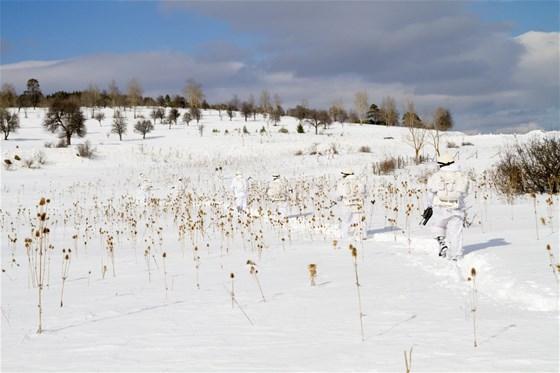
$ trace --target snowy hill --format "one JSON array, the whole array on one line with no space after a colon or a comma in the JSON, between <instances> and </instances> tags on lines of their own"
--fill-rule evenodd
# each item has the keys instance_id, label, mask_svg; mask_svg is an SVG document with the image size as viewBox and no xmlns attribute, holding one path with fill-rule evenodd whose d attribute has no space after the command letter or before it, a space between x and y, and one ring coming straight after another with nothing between
<instances>
[{"instance_id":1,"label":"snowy hill","mask_svg":"<svg viewBox=\"0 0 560 373\"><path fill-rule=\"evenodd\" d=\"M441 141L443 150L448 143L471 180L468 215L472 224L464 232L465 257L456 264L440 258L430 230L418 224L425 205L425 178L437 168L433 161L413 166L414 149L407 143L408 129L335 123L318 135L309 127L303 135L296 132L298 120L285 116L277 127L260 117L254 120L220 118L217 111L204 111L202 136L196 123L171 125L157 123L145 140L134 131L133 111L126 111L128 130L121 141L111 131L113 109L103 109L105 120L87 119L87 137L74 139L68 148L44 147L59 140L42 128L44 109L20 112L21 129L1 143L3 159L23 158L9 170L2 169L2 371L404 371L403 351L412 348L412 371L558 371L558 280L550 263L558 263L559 195L520 196L509 202L489 186L488 172L506 145L556 133L533 132L523 135L466 135L459 132L444 133ZM342 168L349 167L366 182L370 203L365 211L368 240L357 242L357 257L365 341L361 337L355 270L351 252L345 247L334 247L333 240L338 240L338 206L330 204ZM25 241L40 225L36 216L42 196L51 200L46 206L48 234L43 303L43 333L36 334L38 320L36 276L33 254L36 240L26 249ZM287 225L275 218L262 192L274 172L286 176L293 192ZM251 218L239 218L232 210L231 179L237 171L252 179ZM390 157L402 157L409 165L387 175L373 175L373 164ZM88 140L97 152L92 159L77 156L76 145ZM473 281L468 281L472 268L476 268L476 312L472 313ZM42 152L43 164L28 169L23 162ZM317 265L316 286L310 286L308 264ZM476 319L477 347L473 346L473 315ZM426 145L423 154L433 160L433 147ZM137 111L149 119L149 107ZM247 261L256 262L256 277Z\"/></svg>"}]
</instances>

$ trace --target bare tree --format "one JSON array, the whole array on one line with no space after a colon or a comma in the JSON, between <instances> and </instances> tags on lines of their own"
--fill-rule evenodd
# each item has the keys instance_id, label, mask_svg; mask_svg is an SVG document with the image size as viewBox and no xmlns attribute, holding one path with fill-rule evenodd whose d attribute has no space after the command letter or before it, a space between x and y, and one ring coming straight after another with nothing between
<instances>
[{"instance_id":1,"label":"bare tree","mask_svg":"<svg viewBox=\"0 0 560 373\"><path fill-rule=\"evenodd\" d=\"M185 95L186 99L189 106L189 108L201 108L202 104L204 100L205 96L203 92L201 84L191 79L189 79L186 84L185 89L184 87Z\"/></svg>"},{"instance_id":2,"label":"bare tree","mask_svg":"<svg viewBox=\"0 0 560 373\"><path fill-rule=\"evenodd\" d=\"M358 116L361 125L362 124L363 124L366 119L367 115L367 112L369 108L368 101L368 97L367 92L363 91L362 91L355 93L355 99L354 101L356 112Z\"/></svg>"},{"instance_id":3,"label":"bare tree","mask_svg":"<svg viewBox=\"0 0 560 373\"><path fill-rule=\"evenodd\" d=\"M190 113L189 112L185 112L182 117L182 120L188 127L190 123L191 120L192 122L192 117Z\"/></svg>"},{"instance_id":4,"label":"bare tree","mask_svg":"<svg viewBox=\"0 0 560 373\"><path fill-rule=\"evenodd\" d=\"M19 118L17 113L10 113L6 108L0 107L0 131L2 131L4 135L4 140L7 140L10 133L12 132L16 132L18 128L20 128L19 122Z\"/></svg>"},{"instance_id":5,"label":"bare tree","mask_svg":"<svg viewBox=\"0 0 560 373\"><path fill-rule=\"evenodd\" d=\"M271 101L269 92L267 90L263 90L261 93L260 98L260 106L261 114L262 112L264 118L266 118L267 114L269 114L271 110Z\"/></svg>"},{"instance_id":6,"label":"bare tree","mask_svg":"<svg viewBox=\"0 0 560 373\"><path fill-rule=\"evenodd\" d=\"M169 112L167 118L167 120L169 124L169 129L171 129L171 125L173 124L177 125L177 121L180 116L179 110L175 108L171 108Z\"/></svg>"},{"instance_id":7,"label":"bare tree","mask_svg":"<svg viewBox=\"0 0 560 373\"><path fill-rule=\"evenodd\" d=\"M154 121L154 125L157 124L157 119L160 119L160 123L162 122L165 117L165 109L163 108L156 108L151 111L150 116Z\"/></svg>"},{"instance_id":8,"label":"bare tree","mask_svg":"<svg viewBox=\"0 0 560 373\"><path fill-rule=\"evenodd\" d=\"M127 130L127 126L126 119L117 109L114 114L113 122L111 132L117 134L118 134L120 142L121 140L122 142L122 135L126 133Z\"/></svg>"},{"instance_id":9,"label":"bare tree","mask_svg":"<svg viewBox=\"0 0 560 373\"><path fill-rule=\"evenodd\" d=\"M0 107L8 108L10 107L14 107L16 106L17 94L15 89L13 85L8 83L4 83L0 91Z\"/></svg>"},{"instance_id":10,"label":"bare tree","mask_svg":"<svg viewBox=\"0 0 560 373\"><path fill-rule=\"evenodd\" d=\"M253 120L256 120L257 110L255 99L253 94L250 94L248 101L249 104L252 109L252 112Z\"/></svg>"},{"instance_id":11,"label":"bare tree","mask_svg":"<svg viewBox=\"0 0 560 373\"><path fill-rule=\"evenodd\" d=\"M150 120L140 119L135 125L135 131L143 135L143 139L145 139L147 133L151 132L154 128L153 124Z\"/></svg>"},{"instance_id":12,"label":"bare tree","mask_svg":"<svg viewBox=\"0 0 560 373\"><path fill-rule=\"evenodd\" d=\"M133 118L136 118L136 107L142 103L142 96L143 92L142 88L140 84L136 79L132 79L129 83L127 89L128 101L129 105L133 107Z\"/></svg>"},{"instance_id":13,"label":"bare tree","mask_svg":"<svg viewBox=\"0 0 560 373\"><path fill-rule=\"evenodd\" d=\"M111 107L115 107L119 104L120 96L120 91L117 84L115 80L112 80L109 85L108 90L108 94L110 98L111 106Z\"/></svg>"},{"instance_id":14,"label":"bare tree","mask_svg":"<svg viewBox=\"0 0 560 373\"><path fill-rule=\"evenodd\" d=\"M60 137L66 139L66 144L71 146L71 137L75 134L80 137L84 137L86 134L85 119L80 109L79 105L72 101L68 100L54 100L51 104L44 120L43 125L50 132L54 133L60 130Z\"/></svg>"},{"instance_id":15,"label":"bare tree","mask_svg":"<svg viewBox=\"0 0 560 373\"><path fill-rule=\"evenodd\" d=\"M421 151L425 145L426 135L426 129L422 126L418 125L419 118L416 112L414 104L412 101L408 101L406 108L406 112L403 117L403 121L404 125L408 128L408 134L406 138L406 142L414 149L415 153L415 160L417 164L420 163L420 159Z\"/></svg>"},{"instance_id":16,"label":"bare tree","mask_svg":"<svg viewBox=\"0 0 560 373\"><path fill-rule=\"evenodd\" d=\"M342 123L343 122L347 119L347 114L344 108L343 102L340 98L332 103L329 109L329 114L331 118L335 121Z\"/></svg>"},{"instance_id":17,"label":"bare tree","mask_svg":"<svg viewBox=\"0 0 560 373\"><path fill-rule=\"evenodd\" d=\"M332 120L329 115L327 111L323 110L310 110L307 117L306 122L313 127L314 127L316 136L318 133L318 128L322 125L326 129L328 125L332 124Z\"/></svg>"},{"instance_id":18,"label":"bare tree","mask_svg":"<svg viewBox=\"0 0 560 373\"><path fill-rule=\"evenodd\" d=\"M95 119L99 122L100 126L102 126L102 122L104 118L105 120L105 114L103 112L99 112L95 115L94 119Z\"/></svg>"},{"instance_id":19,"label":"bare tree","mask_svg":"<svg viewBox=\"0 0 560 373\"><path fill-rule=\"evenodd\" d=\"M197 107L191 107L189 110L190 113L192 118L196 120L196 121L198 125L201 118L202 118L202 114L201 110Z\"/></svg>"},{"instance_id":20,"label":"bare tree","mask_svg":"<svg viewBox=\"0 0 560 373\"><path fill-rule=\"evenodd\" d=\"M82 93L82 104L87 107L91 108L91 119L95 118L95 109L98 103L100 98L100 94L99 90L95 85L91 84L90 84L86 90Z\"/></svg>"},{"instance_id":21,"label":"bare tree","mask_svg":"<svg viewBox=\"0 0 560 373\"><path fill-rule=\"evenodd\" d=\"M244 101L241 105L241 112L244 118L245 122L247 122L248 117L252 114L253 110L249 102Z\"/></svg>"},{"instance_id":22,"label":"bare tree","mask_svg":"<svg viewBox=\"0 0 560 373\"><path fill-rule=\"evenodd\" d=\"M398 125L399 121L399 115L394 98L387 96L382 101L380 110L381 112L381 116L384 123L388 126L394 126Z\"/></svg>"}]
</instances>

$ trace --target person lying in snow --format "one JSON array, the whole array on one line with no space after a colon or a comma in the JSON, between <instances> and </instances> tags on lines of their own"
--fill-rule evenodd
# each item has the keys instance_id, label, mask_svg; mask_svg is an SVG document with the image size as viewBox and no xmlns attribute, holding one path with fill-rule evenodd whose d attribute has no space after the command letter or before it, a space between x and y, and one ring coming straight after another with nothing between
<instances>
[{"instance_id":1,"label":"person lying in snow","mask_svg":"<svg viewBox=\"0 0 560 373\"><path fill-rule=\"evenodd\" d=\"M427 207L423 215L428 221L433 213L433 219L431 227L440 246L439 255L455 261L463 256L462 232L465 215L465 198L468 192L468 179L462 172L451 155L447 153L437 159L440 170L431 176L428 181Z\"/></svg>"}]
</instances>

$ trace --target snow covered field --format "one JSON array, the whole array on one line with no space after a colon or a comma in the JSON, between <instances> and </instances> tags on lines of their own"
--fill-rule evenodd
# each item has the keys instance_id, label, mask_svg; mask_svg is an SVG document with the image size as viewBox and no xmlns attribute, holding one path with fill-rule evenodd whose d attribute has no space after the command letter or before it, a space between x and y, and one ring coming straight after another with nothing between
<instances>
[{"instance_id":1,"label":"snow covered field","mask_svg":"<svg viewBox=\"0 0 560 373\"><path fill-rule=\"evenodd\" d=\"M121 143L110 131L113 110L106 109L103 124L88 118L86 139L72 138L75 144L89 140L97 149L96 159L77 158L75 148L45 148L44 143L58 140L42 128L43 109L20 115L22 128L1 144L3 159L17 153L24 159L40 149L48 161L39 169L2 170L2 371L405 371L403 351L412 349L412 371L559 371L558 286L545 245L550 243L556 264L559 258L558 196L518 197L511 204L489 187L483 172L496 162L504 145L536 136L559 135L535 132L519 136L446 134L442 142L473 143L456 149L461 166L472 175L469 217L474 223L464 231L465 258L456 265L439 258L429 230L418 223L425 207L423 178L435 169L434 163L408 167L388 176L373 176L372 163L390 156L414 156L413 150L404 140L407 129L335 124L321 135L296 133L297 120L283 117L286 134L262 120L220 119L216 111L205 111L203 137L194 124L171 126L159 124L144 140L133 131L132 112L128 111L128 132ZM361 340L359 312L353 258L347 247L333 247L337 237L337 209L329 203L342 167L349 166L366 181L369 195L377 202L366 210L368 239L357 243L359 280L363 308L365 341ZM43 309L43 333L38 335L37 289L33 287L24 241L37 223L37 206L41 196L51 199L47 209L50 244ZM286 176L295 192L288 225L277 221L261 191L276 171ZM229 187L236 170L253 179L252 218L239 217L228 209L233 201ZM476 270L478 347L473 347L472 281L466 281L473 266ZM61 308L63 250L72 250ZM308 264L317 264L317 286L310 286ZM147 197L138 187L148 177L155 188ZM314 148L323 152L335 144L337 155L307 155ZM256 263L257 277L251 274L248 259ZM357 151L362 146L370 146L371 153ZM233 272L235 303L231 294ZM241 135L245 124L250 134Z\"/></svg>"}]
</instances>

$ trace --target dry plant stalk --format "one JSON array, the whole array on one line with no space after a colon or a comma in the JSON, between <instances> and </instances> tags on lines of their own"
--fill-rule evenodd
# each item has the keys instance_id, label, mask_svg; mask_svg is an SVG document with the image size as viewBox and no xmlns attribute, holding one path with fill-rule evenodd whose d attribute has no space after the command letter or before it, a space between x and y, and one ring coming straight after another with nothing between
<instances>
[{"instance_id":1,"label":"dry plant stalk","mask_svg":"<svg viewBox=\"0 0 560 373\"><path fill-rule=\"evenodd\" d=\"M310 279L311 286L315 286L316 285L315 280L317 273L317 268L316 264L310 264L309 263L308 268Z\"/></svg>"},{"instance_id":2,"label":"dry plant stalk","mask_svg":"<svg viewBox=\"0 0 560 373\"><path fill-rule=\"evenodd\" d=\"M166 265L166 259L167 255L166 252L163 252L162 256L163 268L164 279L165 293L166 298L167 300L168 288L167 274Z\"/></svg>"},{"instance_id":3,"label":"dry plant stalk","mask_svg":"<svg viewBox=\"0 0 560 373\"><path fill-rule=\"evenodd\" d=\"M252 321L249 317L248 315L243 308L239 303L236 298L234 293L233 282L235 275L234 277L234 273L230 273L230 277L232 281L232 288L231 295L232 305L232 309L234 304L237 305L240 310L251 325L254 325Z\"/></svg>"},{"instance_id":4,"label":"dry plant stalk","mask_svg":"<svg viewBox=\"0 0 560 373\"><path fill-rule=\"evenodd\" d=\"M260 282L258 276L258 270L256 269L256 265L253 261L249 260L248 260L246 264L250 266L250 273L254 278L258 286L263 302L267 302L266 301Z\"/></svg>"},{"instance_id":5,"label":"dry plant stalk","mask_svg":"<svg viewBox=\"0 0 560 373\"><path fill-rule=\"evenodd\" d=\"M408 352L408 354L406 350L404 352L404 356L406 373L410 373L412 368L412 352L413 348L412 346Z\"/></svg>"},{"instance_id":6,"label":"dry plant stalk","mask_svg":"<svg viewBox=\"0 0 560 373\"><path fill-rule=\"evenodd\" d=\"M546 247L547 252L549 257L550 263L549 265L552 269L552 271L558 285L559 278L558 277L558 269L560 266L560 265L556 264L555 265L555 260L553 252L550 244L547 244Z\"/></svg>"},{"instance_id":7,"label":"dry plant stalk","mask_svg":"<svg viewBox=\"0 0 560 373\"><path fill-rule=\"evenodd\" d=\"M234 284L234 280L235 276L233 272L231 274L230 272L231 286L231 292L232 310L234 307L235 297Z\"/></svg>"},{"instance_id":8,"label":"dry plant stalk","mask_svg":"<svg viewBox=\"0 0 560 373\"><path fill-rule=\"evenodd\" d=\"M475 268L473 266L470 271L470 275L467 280L472 282L471 304L472 303L471 311L473 315L473 331L474 347L478 347L477 340L476 315L477 307L477 298L476 277L477 273Z\"/></svg>"},{"instance_id":9,"label":"dry plant stalk","mask_svg":"<svg viewBox=\"0 0 560 373\"><path fill-rule=\"evenodd\" d=\"M538 241L539 239L538 220L537 205L537 198L535 193L532 193L531 196L533 199L533 203L535 219L536 237Z\"/></svg>"},{"instance_id":10,"label":"dry plant stalk","mask_svg":"<svg viewBox=\"0 0 560 373\"><path fill-rule=\"evenodd\" d=\"M63 307L63 298L65 282L68 276L70 264L71 256L70 258L71 253L71 249L65 250L67 249L63 249L63 254L62 273L62 277L61 296L60 307Z\"/></svg>"},{"instance_id":11,"label":"dry plant stalk","mask_svg":"<svg viewBox=\"0 0 560 373\"><path fill-rule=\"evenodd\" d=\"M359 312L360 323L361 335L362 341L365 341L364 334L363 321L363 317L365 316L362 310L362 303L361 296L359 279L358 272L358 265L357 250L351 243L349 246L352 256L354 265L356 285L358 298Z\"/></svg>"},{"instance_id":12,"label":"dry plant stalk","mask_svg":"<svg viewBox=\"0 0 560 373\"><path fill-rule=\"evenodd\" d=\"M36 229L34 234L37 242L36 255L38 254L38 257L35 261L35 277L37 281L38 297L38 326L37 333L40 334L43 330L42 320L43 308L42 301L44 284L46 273L46 264L48 253L48 240L49 228L46 227L47 215L47 204L51 201L43 197L39 202L39 211L37 215L39 221L38 228Z\"/></svg>"}]
</instances>

